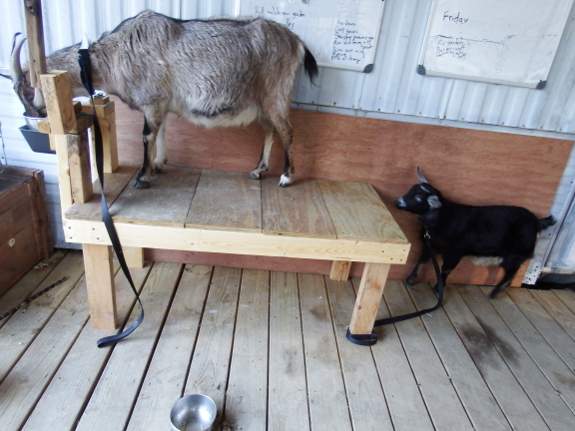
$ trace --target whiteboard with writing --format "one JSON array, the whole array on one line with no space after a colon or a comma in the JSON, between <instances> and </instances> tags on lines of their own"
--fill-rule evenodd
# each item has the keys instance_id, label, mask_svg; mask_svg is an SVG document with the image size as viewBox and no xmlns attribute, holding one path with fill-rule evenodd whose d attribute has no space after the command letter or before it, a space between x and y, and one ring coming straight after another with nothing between
<instances>
[{"instance_id":1,"label":"whiteboard with writing","mask_svg":"<svg viewBox=\"0 0 575 431\"><path fill-rule=\"evenodd\" d=\"M543 89L571 8L573 0L434 0L432 6L417 71L421 74L450 77Z\"/></svg>"},{"instance_id":2,"label":"whiteboard with writing","mask_svg":"<svg viewBox=\"0 0 575 431\"><path fill-rule=\"evenodd\" d=\"M261 16L286 25L303 40L316 59L319 65L368 72L372 71L375 52L385 2L381 0L241 0L239 15L243 16Z\"/></svg>"}]
</instances>

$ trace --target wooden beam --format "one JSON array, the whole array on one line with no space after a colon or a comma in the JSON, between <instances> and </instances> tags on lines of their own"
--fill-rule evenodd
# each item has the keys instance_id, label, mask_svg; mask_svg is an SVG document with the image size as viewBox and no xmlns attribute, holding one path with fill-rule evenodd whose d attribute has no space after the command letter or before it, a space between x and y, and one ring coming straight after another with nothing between
<instances>
[{"instance_id":1,"label":"wooden beam","mask_svg":"<svg viewBox=\"0 0 575 431\"><path fill-rule=\"evenodd\" d=\"M75 203L86 203L92 198L93 190L91 176L89 150L86 137L87 133L85 132L78 134L67 134L67 149L72 198Z\"/></svg>"},{"instance_id":2,"label":"wooden beam","mask_svg":"<svg viewBox=\"0 0 575 431\"><path fill-rule=\"evenodd\" d=\"M77 127L76 118L72 97L68 71L53 71L41 76L42 85L50 127L51 133L63 135L68 133Z\"/></svg>"},{"instance_id":3,"label":"wooden beam","mask_svg":"<svg viewBox=\"0 0 575 431\"><path fill-rule=\"evenodd\" d=\"M84 261L86 281L92 326L97 329L115 329L117 326L117 314L112 255L111 247L97 245L83 244Z\"/></svg>"},{"instance_id":4,"label":"wooden beam","mask_svg":"<svg viewBox=\"0 0 575 431\"><path fill-rule=\"evenodd\" d=\"M372 333L377 313L382 297L390 266L387 264L382 264L366 263L361 280L352 316L349 330L352 335L364 335Z\"/></svg>"},{"instance_id":5,"label":"wooden beam","mask_svg":"<svg viewBox=\"0 0 575 431\"><path fill-rule=\"evenodd\" d=\"M35 88L41 88L41 75L46 74L46 62L43 32L42 17L42 9L41 0L24 0L25 13L27 32L27 40L29 51L30 78L31 86Z\"/></svg>"},{"instance_id":6,"label":"wooden beam","mask_svg":"<svg viewBox=\"0 0 575 431\"><path fill-rule=\"evenodd\" d=\"M348 280L350 273L352 262L350 261L333 261L332 264L329 276L331 280L338 281L344 281Z\"/></svg>"}]
</instances>

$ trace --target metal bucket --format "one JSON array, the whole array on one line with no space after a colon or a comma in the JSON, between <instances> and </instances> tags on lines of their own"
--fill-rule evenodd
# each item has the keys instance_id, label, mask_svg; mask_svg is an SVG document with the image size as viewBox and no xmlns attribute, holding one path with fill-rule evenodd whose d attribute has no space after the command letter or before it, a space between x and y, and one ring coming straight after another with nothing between
<instances>
[{"instance_id":1,"label":"metal bucket","mask_svg":"<svg viewBox=\"0 0 575 431\"><path fill-rule=\"evenodd\" d=\"M217 415L217 408L213 400L208 396L201 394L193 394L185 396L177 401L172 407L170 415L171 426L173 431L208 431L212 425Z\"/></svg>"}]
</instances>

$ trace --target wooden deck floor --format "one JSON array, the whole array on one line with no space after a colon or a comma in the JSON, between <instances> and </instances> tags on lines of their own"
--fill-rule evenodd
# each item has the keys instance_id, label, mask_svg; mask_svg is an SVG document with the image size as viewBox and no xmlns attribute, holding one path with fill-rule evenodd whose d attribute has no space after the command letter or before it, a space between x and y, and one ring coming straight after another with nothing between
<instances>
[{"instance_id":1,"label":"wooden deck floor","mask_svg":"<svg viewBox=\"0 0 575 431\"><path fill-rule=\"evenodd\" d=\"M357 282L332 282L324 276L162 263L149 264L131 275L141 290L147 318L135 333L114 347L98 349L95 340L111 332L91 329L80 252L59 252L42 268L31 271L0 299L0 314L36 291L67 275L69 279L0 323L0 431L129 430L168 430L170 406L183 394L199 392L212 396L219 409L215 431L371 430L573 430L575 426L575 294L571 291L538 291L512 288L495 301L486 300L486 287L449 285L443 308L429 315L379 329L380 341L371 348L350 344L344 335L353 306ZM408 289L400 282L388 281L379 316L405 313L434 301L426 283ZM119 314L124 323L140 313L122 274L116 274Z\"/></svg>"}]
</instances>

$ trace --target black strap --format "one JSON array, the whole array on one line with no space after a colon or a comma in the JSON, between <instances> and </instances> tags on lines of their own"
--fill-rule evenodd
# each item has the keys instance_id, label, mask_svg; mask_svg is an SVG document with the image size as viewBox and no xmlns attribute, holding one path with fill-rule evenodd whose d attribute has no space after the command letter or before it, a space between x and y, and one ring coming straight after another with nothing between
<instances>
[{"instance_id":1,"label":"black strap","mask_svg":"<svg viewBox=\"0 0 575 431\"><path fill-rule=\"evenodd\" d=\"M79 61L81 72L82 83L90 95L92 106L94 123L96 166L101 188L101 205L102 219L106 228L122 270L126 277L132 289L141 308L141 313L137 320L128 328L122 332L111 336L101 338L97 342L97 347L106 347L114 344L132 333L142 322L144 318L144 309L137 290L135 286L128 268L119 239L111 216L109 212L107 201L104 192L104 178L103 165L104 161L102 135L93 99L94 89L92 85L91 64L88 49L79 49Z\"/></svg>"},{"instance_id":2,"label":"black strap","mask_svg":"<svg viewBox=\"0 0 575 431\"><path fill-rule=\"evenodd\" d=\"M437 280L437 302L433 307L399 316L395 316L388 318L376 320L374 323L374 327L381 326L406 320L434 311L440 306L443 300L444 292L444 283L435 255L429 242L429 235L426 233L424 237L424 246L428 247ZM346 338L352 343L364 346L372 346L378 341L378 337L377 333L373 332L370 334L352 334L348 327L346 334Z\"/></svg>"}]
</instances>

